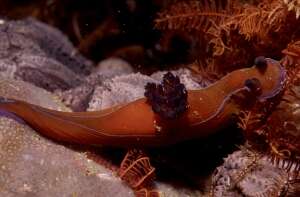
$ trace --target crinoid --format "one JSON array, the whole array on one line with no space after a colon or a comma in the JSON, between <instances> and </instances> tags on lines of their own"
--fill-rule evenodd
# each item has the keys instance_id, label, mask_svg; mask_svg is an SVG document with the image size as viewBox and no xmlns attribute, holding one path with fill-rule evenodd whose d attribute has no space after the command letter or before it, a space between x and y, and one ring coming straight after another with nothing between
<instances>
[{"instance_id":1,"label":"crinoid","mask_svg":"<svg viewBox=\"0 0 300 197\"><path fill-rule=\"evenodd\" d=\"M159 192L152 190L152 186L153 180L155 176L155 168L151 166L149 157L146 156L144 152L138 149L132 149L127 152L127 153L121 164L120 168L119 173L120 178L124 180L131 188L133 188L137 197L143 196L144 197L153 197L160 196Z\"/></svg>"},{"instance_id":2,"label":"crinoid","mask_svg":"<svg viewBox=\"0 0 300 197\"><path fill-rule=\"evenodd\" d=\"M282 53L285 55L283 59L282 60L282 64L287 67L293 66L291 67L297 67L297 65L300 65L300 40L297 40L297 41L289 43L286 49L282 50Z\"/></svg>"},{"instance_id":3,"label":"crinoid","mask_svg":"<svg viewBox=\"0 0 300 197\"><path fill-rule=\"evenodd\" d=\"M190 1L180 1L172 4L166 9L159 13L157 18L155 21L155 28L165 31L188 32L191 36L196 38L197 42L208 42L218 46L214 46L214 53L218 54L222 54L226 47L220 35L219 34L222 29L227 32L229 31L228 26L219 28L222 24L230 18L234 13L236 1L232 1L228 0L224 1L218 0L207 0L199 1L194 0Z\"/></svg>"},{"instance_id":4,"label":"crinoid","mask_svg":"<svg viewBox=\"0 0 300 197\"><path fill-rule=\"evenodd\" d=\"M290 10L294 10L296 15L296 18L299 18L300 14L300 1L298 0L283 0L283 1L287 6L289 11Z\"/></svg>"},{"instance_id":5,"label":"crinoid","mask_svg":"<svg viewBox=\"0 0 300 197\"><path fill-rule=\"evenodd\" d=\"M230 9L232 9L230 1L213 0L213 1L209 0L197 1L183 1L172 4L169 8L159 14L157 19L155 20L156 28L160 29L179 30L183 30L190 31L194 30L198 31L207 32L212 25L219 23L221 19L228 17L228 13Z\"/></svg>"},{"instance_id":6,"label":"crinoid","mask_svg":"<svg viewBox=\"0 0 300 197\"><path fill-rule=\"evenodd\" d=\"M226 42L223 38L227 36L227 41L233 39L233 35L230 35L232 30L237 30L239 34L243 36L247 40L258 38L265 41L269 39L270 33L278 32L282 28L284 23L286 20L288 13L287 5L280 0L275 0L271 1L267 0L262 1L257 5L249 3L239 3L239 1L235 1L227 0L223 1L217 0L208 0L198 1L195 0L191 1L186 1L174 3L167 9L159 13L158 17L155 21L156 28L163 30L198 32L198 36L208 35L209 43L216 45L215 47L224 47L222 48L215 48L215 55L221 55L224 51Z\"/></svg>"},{"instance_id":7,"label":"crinoid","mask_svg":"<svg viewBox=\"0 0 300 197\"><path fill-rule=\"evenodd\" d=\"M262 53L268 56L273 57L278 56L282 47L290 41L291 36L295 37L297 33L297 28L290 28L299 26L299 22L294 15L295 8L291 3L287 4L287 2L294 2L296 1L274 0L248 1L218 0L188 0L184 1L174 1L168 6L160 12L154 22L156 28L162 31L164 36L164 48L166 48L166 43L172 43L169 40L176 36L179 37L186 42L190 43L189 58L192 60L198 60L206 65L214 64L220 71L225 72L231 71L238 68L242 65L249 64L255 56Z\"/></svg>"}]
</instances>

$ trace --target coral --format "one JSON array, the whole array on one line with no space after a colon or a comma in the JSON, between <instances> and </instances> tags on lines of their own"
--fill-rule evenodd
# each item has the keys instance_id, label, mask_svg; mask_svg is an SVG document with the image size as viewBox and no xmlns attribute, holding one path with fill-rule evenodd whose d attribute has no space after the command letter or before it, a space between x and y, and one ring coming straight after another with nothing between
<instances>
[{"instance_id":1,"label":"coral","mask_svg":"<svg viewBox=\"0 0 300 197\"><path fill-rule=\"evenodd\" d=\"M142 189L140 190L136 192L135 191L135 196L138 197L160 197L161 195L159 192L150 190L151 191L149 191L145 189Z\"/></svg>"},{"instance_id":2,"label":"coral","mask_svg":"<svg viewBox=\"0 0 300 197\"><path fill-rule=\"evenodd\" d=\"M141 150L133 149L128 151L120 166L119 175L122 179L126 181L131 187L137 190L140 189L144 188L148 186L153 182L155 175L154 170L155 172L155 168L150 164L150 158L145 155Z\"/></svg>"}]
</instances>

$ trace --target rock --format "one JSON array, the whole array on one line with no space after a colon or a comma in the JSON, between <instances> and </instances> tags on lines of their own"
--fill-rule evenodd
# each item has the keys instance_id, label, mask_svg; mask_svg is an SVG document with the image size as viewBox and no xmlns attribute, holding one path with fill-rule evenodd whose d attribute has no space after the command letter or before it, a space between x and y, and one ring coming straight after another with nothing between
<instances>
[{"instance_id":1,"label":"rock","mask_svg":"<svg viewBox=\"0 0 300 197\"><path fill-rule=\"evenodd\" d=\"M106 108L122 103L126 103L137 99L143 97L144 91L144 86L149 82L153 82L157 83L159 82L148 76L138 73L133 74L125 75L115 77L115 78L104 81L102 86L96 87L93 95L89 104L88 111L93 111L102 109Z\"/></svg>"},{"instance_id":2,"label":"rock","mask_svg":"<svg viewBox=\"0 0 300 197\"><path fill-rule=\"evenodd\" d=\"M75 49L68 39L60 32L54 28L30 18L17 21L4 21L0 26L0 76L4 76L8 78L24 80L51 91L58 89L66 90L77 86L83 82L82 77L91 73L92 67L92 63L77 53Z\"/></svg>"},{"instance_id":3,"label":"rock","mask_svg":"<svg viewBox=\"0 0 300 197\"><path fill-rule=\"evenodd\" d=\"M53 109L61 111L70 111L70 109L66 108L59 100L58 98L47 91L43 89L37 87L31 84L21 81L12 80L10 79L0 78L0 95L3 97L11 98L21 100L38 105L51 109Z\"/></svg>"},{"instance_id":4,"label":"rock","mask_svg":"<svg viewBox=\"0 0 300 197\"><path fill-rule=\"evenodd\" d=\"M0 119L0 190L1 196L61 196L104 196L129 197L133 196L133 192L118 178L109 170L89 159L84 152L74 150L45 138L41 136L26 124L18 122L13 119L1 116ZM22 99L28 102L43 106L51 109L68 111L68 109L54 97L49 93L44 90L24 82L9 80L1 80L0 87L0 95L5 97Z\"/></svg>"},{"instance_id":5,"label":"rock","mask_svg":"<svg viewBox=\"0 0 300 197\"><path fill-rule=\"evenodd\" d=\"M144 86L149 82L159 83L166 71L158 72L150 76L143 75L139 73L133 73L133 68L125 61L119 58L109 58L100 62L90 75L84 78L84 82L80 85L73 88L69 89L62 83L58 83L62 80L57 80L51 83L47 81L42 87L53 90L56 87L61 87L54 92L64 103L75 111L96 110L105 108L117 104L131 101L139 98L144 95ZM185 69L180 69L172 72L176 75L180 76L180 80L185 84L188 89L198 89L202 87L201 85L192 79L193 78L189 70ZM76 81L77 77L73 77L72 84L76 84L81 83ZM39 82L39 84L44 84L44 80ZM49 88L50 84L55 87ZM60 73L69 73L63 71Z\"/></svg>"},{"instance_id":6,"label":"rock","mask_svg":"<svg viewBox=\"0 0 300 197\"><path fill-rule=\"evenodd\" d=\"M76 87L69 90L64 91L60 90L56 91L56 94L61 98L62 102L75 111L84 111L88 108L90 100L91 100L94 93L95 88L103 85L103 81L110 79L114 77L123 75L127 75L133 72L133 69L130 64L123 60L119 58L109 58L100 62L97 67L93 71L93 73L88 76L84 78L84 82L79 86Z\"/></svg>"},{"instance_id":7,"label":"rock","mask_svg":"<svg viewBox=\"0 0 300 197\"><path fill-rule=\"evenodd\" d=\"M53 59L46 57L36 56L34 55L24 54L19 58L23 59L15 65L17 68L15 72L14 78L17 79L29 82L33 84L38 84L38 86L43 88L49 91L53 91L58 89L65 90L75 87L79 85L83 82L82 78L80 77L57 61Z\"/></svg>"},{"instance_id":8,"label":"rock","mask_svg":"<svg viewBox=\"0 0 300 197\"><path fill-rule=\"evenodd\" d=\"M87 75L91 73L92 67L92 62L83 57L82 55L77 52L73 45L65 35L55 28L43 23L38 21L33 18L22 19L24 20L10 21L6 21L0 25L1 55L1 59L5 57L11 56L15 56L17 54L24 54L43 55L56 60L67 67L71 70L77 74L82 75Z\"/></svg>"},{"instance_id":9,"label":"rock","mask_svg":"<svg viewBox=\"0 0 300 197\"><path fill-rule=\"evenodd\" d=\"M213 177L214 193L214 197L233 196L247 196L251 197L262 196L277 196L283 192L287 189L291 196L295 196L294 192L299 192L299 187L297 191L293 191L293 185L288 185L289 180L290 176L285 170L276 166L271 163L269 158L265 156L261 157L255 157L254 153L244 150L240 151L237 151L228 156L225 160L223 165L217 168L216 172Z\"/></svg>"},{"instance_id":10,"label":"rock","mask_svg":"<svg viewBox=\"0 0 300 197\"><path fill-rule=\"evenodd\" d=\"M133 69L129 63L128 63L124 60L120 58L115 57L111 57L113 58L110 58L100 61L94 71L94 73L99 73L107 78L107 79L110 78L117 76L124 75L128 74L133 73Z\"/></svg>"},{"instance_id":11,"label":"rock","mask_svg":"<svg viewBox=\"0 0 300 197\"><path fill-rule=\"evenodd\" d=\"M200 89L207 86L209 84L211 84L208 81L202 80L200 83L195 81L193 78L194 78L191 73L190 70L181 68L183 69L180 69L171 71L173 74L179 76L181 83L183 83L188 90L195 90ZM151 75L152 78L156 80L161 81L163 77L163 75L167 73L167 71L160 71Z\"/></svg>"},{"instance_id":12,"label":"rock","mask_svg":"<svg viewBox=\"0 0 300 197\"><path fill-rule=\"evenodd\" d=\"M150 82L155 83L160 83L161 80L166 71L164 72L157 72L150 76L144 75L137 73L125 75L118 76L111 79L105 80L101 86L97 86L91 98L89 105L88 111L100 110L111 106L119 104L133 101L144 96L144 88L146 84ZM179 76L182 83L189 89L198 89L202 87L192 79L190 72L186 69L181 69L171 72Z\"/></svg>"},{"instance_id":13,"label":"rock","mask_svg":"<svg viewBox=\"0 0 300 197\"><path fill-rule=\"evenodd\" d=\"M90 86L89 84L84 84L80 86L66 91L56 91L55 93L61 100L65 105L69 107L74 111L86 111L86 110L88 107L89 103L94 91L94 86Z\"/></svg>"}]
</instances>

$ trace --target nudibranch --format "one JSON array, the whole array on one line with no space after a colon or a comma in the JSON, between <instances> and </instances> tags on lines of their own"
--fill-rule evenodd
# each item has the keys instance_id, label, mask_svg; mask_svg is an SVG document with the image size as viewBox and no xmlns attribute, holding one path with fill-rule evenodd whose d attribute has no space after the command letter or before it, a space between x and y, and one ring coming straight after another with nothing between
<instances>
[{"instance_id":1,"label":"nudibranch","mask_svg":"<svg viewBox=\"0 0 300 197\"><path fill-rule=\"evenodd\" d=\"M167 145L190 139L198 138L209 135L224 126L231 118L233 114L237 114L247 106L253 100L263 101L273 97L279 94L283 88L285 77L285 70L278 61L267 58L258 59L253 67L238 70L231 72L215 83L203 89L187 91L187 108L180 116L173 119L166 119L161 117L152 110L152 107L147 98L141 98L132 102L115 106L100 111L88 112L61 112L48 109L21 101L7 98L1 98L0 105L0 109L8 111L20 117L40 133L52 139L59 141L92 145L103 145L125 147L147 147Z\"/></svg>"}]
</instances>

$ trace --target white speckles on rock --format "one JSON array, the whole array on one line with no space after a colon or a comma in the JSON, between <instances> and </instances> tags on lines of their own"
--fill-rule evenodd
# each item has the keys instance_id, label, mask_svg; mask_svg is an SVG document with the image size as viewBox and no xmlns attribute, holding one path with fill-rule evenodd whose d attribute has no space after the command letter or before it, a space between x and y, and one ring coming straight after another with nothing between
<instances>
[{"instance_id":1,"label":"white speckles on rock","mask_svg":"<svg viewBox=\"0 0 300 197\"><path fill-rule=\"evenodd\" d=\"M106 77L104 78L111 78L116 76L125 75L132 73L133 73L133 69L129 63L122 59L121 58L113 57L114 58L110 58L100 61L94 71L94 73L98 73L104 76Z\"/></svg>"},{"instance_id":2,"label":"white speckles on rock","mask_svg":"<svg viewBox=\"0 0 300 197\"><path fill-rule=\"evenodd\" d=\"M32 155L28 154L23 154L22 156L24 160L32 161L34 159Z\"/></svg>"},{"instance_id":3,"label":"white speckles on rock","mask_svg":"<svg viewBox=\"0 0 300 197\"><path fill-rule=\"evenodd\" d=\"M68 89L80 85L82 76L88 75L92 69L92 63L79 54L78 52L74 53L75 49L71 42L61 32L54 28L40 22L32 18L28 18L20 21L5 21L0 19L0 77L6 77L12 79L19 79L30 82L38 86L52 91L56 89Z\"/></svg>"},{"instance_id":4,"label":"white speckles on rock","mask_svg":"<svg viewBox=\"0 0 300 197\"><path fill-rule=\"evenodd\" d=\"M187 69L182 68L182 69L175 70L171 71L174 75L179 76L181 83L183 83L189 91L190 90L200 89L204 87L209 83L206 81L204 81L200 83L197 83L193 78L190 71ZM156 80L161 81L163 77L163 75L167 73L167 71L159 71L161 72L157 72L151 75L152 78ZM205 85L205 86L203 85L204 83Z\"/></svg>"},{"instance_id":5,"label":"white speckles on rock","mask_svg":"<svg viewBox=\"0 0 300 197\"><path fill-rule=\"evenodd\" d=\"M148 76L139 73L135 73L137 74L132 74L120 76L113 78L114 79L104 81L102 86L97 87L95 90L89 105L88 111L92 111L107 108L118 104L125 103L135 100L144 96L144 86L149 82L153 82L157 83L159 82Z\"/></svg>"},{"instance_id":6,"label":"white speckles on rock","mask_svg":"<svg viewBox=\"0 0 300 197\"><path fill-rule=\"evenodd\" d=\"M24 182L22 189L21 187L21 191L27 192L31 192L32 191L32 187L29 185L25 183Z\"/></svg>"},{"instance_id":7,"label":"white speckles on rock","mask_svg":"<svg viewBox=\"0 0 300 197\"><path fill-rule=\"evenodd\" d=\"M96 87L93 95L89 104L88 111L93 111L107 108L118 104L130 102L134 100L138 99L144 96L145 86L148 83L160 83L163 77L166 72L159 72L155 73L151 76L143 75L139 73L124 75L115 77L111 79L105 80L101 86ZM201 88L201 85L194 81L191 76L190 71L186 69L180 69L175 71L172 71L174 74L179 76L182 83L189 89L197 89Z\"/></svg>"},{"instance_id":8,"label":"white speckles on rock","mask_svg":"<svg viewBox=\"0 0 300 197\"><path fill-rule=\"evenodd\" d=\"M144 95L144 86L149 82L160 83L163 73L156 73L150 77L138 73L132 74L133 70L128 63L120 59L112 58L101 61L97 67L92 71L92 64L75 51L71 43L57 30L33 19L28 19L20 21L8 21L0 26L0 79L0 96L18 99L48 108L63 111L71 111L48 92L36 86L42 87L51 91L57 90L61 91L58 95L73 107L85 110L89 105L89 110L101 109L118 104L132 101ZM41 136L30 127L25 124L21 124L10 118L2 116L0 120L0 194L7 197L16 196L92 196L103 196L126 197L133 196L133 192L112 172L92 160L87 159L85 154L56 143ZM183 188L179 189L171 185L161 183L157 183L158 189L163 191L165 197L182 196L200 196L199 192ZM193 81L188 70L182 69L175 72L188 89L197 89L202 86ZM2 77L25 80L37 85L35 86L19 81L6 80ZM19 47L11 47L12 44Z\"/></svg>"},{"instance_id":9,"label":"white speckles on rock","mask_svg":"<svg viewBox=\"0 0 300 197\"><path fill-rule=\"evenodd\" d=\"M228 156L225 160L223 165L217 168L217 173L213 176L214 192L214 197L233 196L252 196L250 197L259 196L277 196L278 192L283 188L285 183L288 179L288 174L283 170L278 168L273 165L264 157L257 159L257 163L248 171L244 170L249 167L254 158L244 151L237 151L232 154ZM240 177L244 172L246 175Z\"/></svg>"},{"instance_id":10,"label":"white speckles on rock","mask_svg":"<svg viewBox=\"0 0 300 197\"><path fill-rule=\"evenodd\" d=\"M69 111L71 110L66 107L60 102L59 102L57 98L47 91L45 90L25 82L21 81L12 80L3 78L0 78L0 95L3 97L11 98L16 99L23 100L27 102L32 103L51 109L56 109L60 111Z\"/></svg>"},{"instance_id":11,"label":"white speckles on rock","mask_svg":"<svg viewBox=\"0 0 300 197\"><path fill-rule=\"evenodd\" d=\"M97 174L106 174L111 175L110 171L92 161L88 162L86 156L73 150L58 144L41 136L31 128L25 124L21 124L10 118L4 117L0 117L0 134L1 138L0 142L0 192L1 196L43 196L47 197L58 196L71 196L76 193L79 196L89 196L87 197L101 196L132 197L133 193L129 188L125 186L119 178L113 176L109 179L97 176ZM11 97L20 99L46 107L58 110L69 110L53 98L51 94L41 89L23 82L16 82L11 80L0 84L0 96ZM10 88L10 84L18 87L21 91L15 91ZM93 166L94 173L90 174L85 173Z\"/></svg>"}]
</instances>

